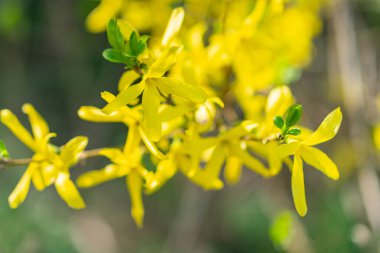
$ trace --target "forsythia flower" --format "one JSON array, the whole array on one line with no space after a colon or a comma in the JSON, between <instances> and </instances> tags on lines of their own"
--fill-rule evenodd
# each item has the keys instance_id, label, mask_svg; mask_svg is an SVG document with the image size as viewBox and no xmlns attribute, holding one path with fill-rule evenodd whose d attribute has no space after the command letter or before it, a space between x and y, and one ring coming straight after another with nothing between
<instances>
[{"instance_id":1,"label":"forsythia flower","mask_svg":"<svg viewBox=\"0 0 380 253\"><path fill-rule=\"evenodd\" d=\"M12 208L17 208L26 198L29 190L30 182L32 181L37 190L42 190L54 183L57 191L61 198L71 207L77 209L85 208L85 203L70 178L69 169L77 163L80 155L87 145L87 137L80 136L74 138L62 147L61 146L59 155L56 147L49 143L50 138L57 136L50 132L47 124L30 103L23 106L23 112L27 114L32 127L33 137L24 127L10 110L1 110L1 122L7 126L19 140L32 150L34 154L27 169L14 190L9 197L9 203Z\"/></svg>"},{"instance_id":2,"label":"forsythia flower","mask_svg":"<svg viewBox=\"0 0 380 253\"><path fill-rule=\"evenodd\" d=\"M126 181L130 195L132 205L132 209L131 213L138 227L142 227L143 223L144 211L142 200L142 191L144 178L148 170L141 165L141 161L142 151L139 145L140 143L140 138L137 127L133 125L129 127L127 140L123 151L115 148L106 148L100 151L99 154L105 156L111 160L113 164L107 165L103 170L91 171L83 174L78 178L77 183L79 187L85 187L83 188L91 187L96 185L113 179L127 176Z\"/></svg>"},{"instance_id":3,"label":"forsythia flower","mask_svg":"<svg viewBox=\"0 0 380 253\"><path fill-rule=\"evenodd\" d=\"M335 164L326 154L312 146L325 142L333 138L338 132L342 119L342 114L339 108L329 114L323 121L316 131L312 133L309 137L302 141L294 141L287 144L279 145L276 152L280 157L286 157L294 154L294 162L292 172L292 177L291 182L294 201L297 211L302 216L306 215L307 211L305 192L302 160L313 167L319 170L333 180L337 180L339 177L339 172Z\"/></svg>"}]
</instances>

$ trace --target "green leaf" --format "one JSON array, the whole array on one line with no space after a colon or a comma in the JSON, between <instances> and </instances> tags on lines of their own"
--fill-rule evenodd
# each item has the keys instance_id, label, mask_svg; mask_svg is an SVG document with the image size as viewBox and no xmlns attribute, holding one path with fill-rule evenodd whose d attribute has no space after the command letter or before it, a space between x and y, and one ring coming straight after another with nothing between
<instances>
[{"instance_id":1,"label":"green leaf","mask_svg":"<svg viewBox=\"0 0 380 253\"><path fill-rule=\"evenodd\" d=\"M148 45L144 42L140 40L139 39L137 50L137 55L138 55L142 54L145 50L147 46Z\"/></svg>"},{"instance_id":2,"label":"green leaf","mask_svg":"<svg viewBox=\"0 0 380 253\"><path fill-rule=\"evenodd\" d=\"M111 46L115 49L120 52L122 52L124 47L124 39L122 34L119 28L117 23L117 19L111 19L108 23L107 30L107 34L108 40Z\"/></svg>"},{"instance_id":3,"label":"green leaf","mask_svg":"<svg viewBox=\"0 0 380 253\"><path fill-rule=\"evenodd\" d=\"M290 130L286 133L289 135L291 135L295 136L300 135L302 131L300 131L302 130L298 128L294 128Z\"/></svg>"},{"instance_id":4,"label":"green leaf","mask_svg":"<svg viewBox=\"0 0 380 253\"><path fill-rule=\"evenodd\" d=\"M139 55L138 54L138 50L139 36L137 33L138 32L133 31L130 36L128 43L129 43L129 48L131 53L135 56Z\"/></svg>"},{"instance_id":5,"label":"green leaf","mask_svg":"<svg viewBox=\"0 0 380 253\"><path fill-rule=\"evenodd\" d=\"M1 139L0 141L0 158L9 158L9 154L7 149L6 148L5 144Z\"/></svg>"},{"instance_id":6,"label":"green leaf","mask_svg":"<svg viewBox=\"0 0 380 253\"><path fill-rule=\"evenodd\" d=\"M111 62L118 63L124 63L125 61L125 60L122 54L117 51L118 50L112 49L105 49L102 54L105 59Z\"/></svg>"},{"instance_id":7,"label":"green leaf","mask_svg":"<svg viewBox=\"0 0 380 253\"><path fill-rule=\"evenodd\" d=\"M298 104L293 104L295 105L290 106L287 112L286 119L286 124L287 128L294 126L300 119L302 115L303 109L302 110L302 105Z\"/></svg>"},{"instance_id":8,"label":"green leaf","mask_svg":"<svg viewBox=\"0 0 380 253\"><path fill-rule=\"evenodd\" d=\"M284 122L283 118L280 116L276 116L273 118L273 122L276 127L280 129L283 129L285 123Z\"/></svg>"}]
</instances>

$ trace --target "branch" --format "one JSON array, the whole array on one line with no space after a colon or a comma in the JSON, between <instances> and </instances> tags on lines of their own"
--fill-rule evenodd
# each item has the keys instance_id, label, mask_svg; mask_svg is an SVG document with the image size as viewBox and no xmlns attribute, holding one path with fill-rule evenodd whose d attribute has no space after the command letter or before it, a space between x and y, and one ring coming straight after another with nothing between
<instances>
[{"instance_id":1,"label":"branch","mask_svg":"<svg viewBox=\"0 0 380 253\"><path fill-rule=\"evenodd\" d=\"M12 167L18 166L27 165L32 162L33 160L32 158L22 158L18 159L6 158L0 158L0 170ZM99 155L99 151L103 149L101 148L97 149L95 149L84 151L80 154L78 161L78 163L82 162L90 158L95 157ZM43 161L38 161L34 160L36 163L37 162L41 162Z\"/></svg>"}]
</instances>

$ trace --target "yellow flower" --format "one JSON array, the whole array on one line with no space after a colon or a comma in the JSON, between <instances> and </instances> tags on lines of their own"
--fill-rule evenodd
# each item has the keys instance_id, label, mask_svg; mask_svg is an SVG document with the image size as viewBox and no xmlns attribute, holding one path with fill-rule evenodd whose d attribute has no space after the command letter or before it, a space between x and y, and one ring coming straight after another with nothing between
<instances>
[{"instance_id":1,"label":"yellow flower","mask_svg":"<svg viewBox=\"0 0 380 253\"><path fill-rule=\"evenodd\" d=\"M106 114L99 108L91 106L82 106L78 111L79 117L83 119L88 121L100 123L105 122L118 122L123 123L127 126L132 128L137 127L139 136L143 142L152 155L159 159L163 159L164 155L159 150L154 143L153 143L148 139L144 130L141 126L140 122L142 118L141 110L141 106L136 106L132 108L126 106L122 106L112 113L110 114ZM108 92L103 92L102 97L106 102L110 102L114 100L115 96Z\"/></svg>"},{"instance_id":2,"label":"yellow flower","mask_svg":"<svg viewBox=\"0 0 380 253\"><path fill-rule=\"evenodd\" d=\"M176 47L172 47L160 55L156 61L150 66L147 72L143 77L142 81L135 85L130 86L119 93L116 98L103 108L103 110L107 115L117 110L121 107L130 103L142 94L142 103L144 116L143 125L149 139L153 141L158 141L161 136L161 122L158 114L160 103L163 98L161 94L171 94L194 102L195 103L201 103L205 102L207 97L204 91L197 87L177 79L170 78L162 76L175 64L175 60L179 52L180 48Z\"/></svg>"},{"instance_id":3,"label":"yellow flower","mask_svg":"<svg viewBox=\"0 0 380 253\"><path fill-rule=\"evenodd\" d=\"M303 170L303 160L311 166L319 170L333 180L339 179L339 172L334 162L324 153L320 150L311 146L313 146L325 142L333 138L338 132L342 119L342 114L339 107L337 108L326 117L316 131L312 133L309 137L302 141L294 141L283 145L279 145L276 152L280 157L286 157L294 154L294 162L292 172L292 177L291 182L294 202L297 211L301 216L305 216L307 212L307 207L305 193Z\"/></svg>"},{"instance_id":4,"label":"yellow flower","mask_svg":"<svg viewBox=\"0 0 380 253\"><path fill-rule=\"evenodd\" d=\"M218 178L224 162L226 163L225 172L225 176L228 183L233 184L237 182L243 165L255 172L265 177L270 176L270 170L265 167L259 160L247 152L245 143L242 139L258 126L258 125L248 121L243 121L241 124L220 134L216 137L203 138L194 133L183 145L183 153L187 153L191 158L191 163L186 173L186 174L190 180L207 190L217 190L223 188L223 182ZM201 161L205 161L206 163L204 168L200 168Z\"/></svg>"},{"instance_id":5,"label":"yellow flower","mask_svg":"<svg viewBox=\"0 0 380 253\"><path fill-rule=\"evenodd\" d=\"M16 208L26 199L29 189L31 180L38 191L41 190L54 183L57 191L61 198L71 207L76 209L80 209L86 207L83 200L70 178L69 169L76 164L82 152L87 145L87 137L80 136L76 137L71 140L61 148L59 154L57 148L49 143L49 139L57 135L49 132L49 128L45 121L38 113L31 104L25 104L22 109L28 116L32 127L33 137L24 127L10 110L1 110L1 122L7 126L18 139L31 149L34 153L31 162L14 190L9 197L9 203L12 208Z\"/></svg>"},{"instance_id":6,"label":"yellow flower","mask_svg":"<svg viewBox=\"0 0 380 253\"><path fill-rule=\"evenodd\" d=\"M112 164L107 165L106 167L100 170L92 171L82 174L77 180L77 186L84 188L88 188L110 180L126 176L126 182L130 195L132 206L131 214L137 226L141 228L143 224L144 210L142 199L142 191L144 178L148 170L141 165L141 159L142 151L140 147L140 137L138 129L136 125L130 125L128 132L128 137L125 145L123 151L116 148L106 148L100 151L99 154L105 156L111 160Z\"/></svg>"}]
</instances>

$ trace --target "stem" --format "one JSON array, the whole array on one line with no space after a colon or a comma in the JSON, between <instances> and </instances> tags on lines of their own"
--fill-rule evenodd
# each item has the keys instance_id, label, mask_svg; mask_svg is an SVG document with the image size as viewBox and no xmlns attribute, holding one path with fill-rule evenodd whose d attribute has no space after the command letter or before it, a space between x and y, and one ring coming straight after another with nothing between
<instances>
[{"instance_id":1,"label":"stem","mask_svg":"<svg viewBox=\"0 0 380 253\"><path fill-rule=\"evenodd\" d=\"M11 167L26 165L27 165L33 161L33 159L31 158L22 158L18 159L6 158L0 158L0 169L5 169ZM99 156L99 151L103 149L101 148L97 149L95 149L84 151L80 154L78 161L78 163L79 163L93 157ZM38 162L42 162L40 161L35 161Z\"/></svg>"}]
</instances>

